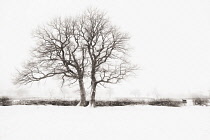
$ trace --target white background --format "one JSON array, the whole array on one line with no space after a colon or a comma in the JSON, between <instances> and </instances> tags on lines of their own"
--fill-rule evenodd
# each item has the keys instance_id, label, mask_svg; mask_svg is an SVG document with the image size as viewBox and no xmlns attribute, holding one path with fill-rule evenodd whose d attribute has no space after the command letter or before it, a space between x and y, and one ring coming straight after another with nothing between
<instances>
[{"instance_id":1,"label":"white background","mask_svg":"<svg viewBox=\"0 0 210 140\"><path fill-rule=\"evenodd\" d=\"M59 16L73 16L82 13L86 8L93 7L106 12L113 24L119 26L121 30L129 33L131 37L130 45L133 49L131 53L131 60L135 63L139 64L141 70L137 72L136 77L132 77L116 86L111 86L107 89L102 91L101 93L114 93L110 97L132 97L136 96L143 97L188 97L200 95L210 96L209 92L210 88L210 0L146 0L93 0L58 0L1 0L0 5L0 95L21 96L33 96L37 97L42 96L54 97L59 96L63 97L67 95L74 96L70 88L66 87L61 91L59 83L52 80L48 80L31 86L24 86L20 87L12 85L12 78L16 73L16 69L21 68L21 65L29 59L29 51L35 44L31 34L34 29L39 25L44 24L53 18ZM103 96L99 92L98 97Z\"/></svg>"}]
</instances>

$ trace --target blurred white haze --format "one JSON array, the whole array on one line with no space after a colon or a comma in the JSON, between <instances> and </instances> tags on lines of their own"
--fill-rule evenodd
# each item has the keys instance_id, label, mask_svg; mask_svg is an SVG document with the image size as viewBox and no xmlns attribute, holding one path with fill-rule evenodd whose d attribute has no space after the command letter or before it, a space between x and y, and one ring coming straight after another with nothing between
<instances>
[{"instance_id":1,"label":"blurred white haze","mask_svg":"<svg viewBox=\"0 0 210 140\"><path fill-rule=\"evenodd\" d=\"M132 62L139 65L142 68L136 73L136 77L131 77L116 85L107 85L107 88L99 87L96 98L132 97L181 98L199 96L210 96L210 0L115 0L60 0L1 0L0 5L0 96L5 95L9 96L28 97L41 97L62 98L73 97L77 95L77 86L60 88L60 84L57 80L53 79L44 80L41 82L19 87L12 84L12 78L17 73L16 69L20 69L24 62L28 60L30 55L29 50L36 45L31 34L38 26L46 23L52 19L59 16L63 17L76 15L82 13L86 8L93 7L106 12L112 23L120 27L121 30L129 33L131 37L129 44L133 49L130 53ZM85 86L89 86L88 82Z\"/></svg>"}]
</instances>

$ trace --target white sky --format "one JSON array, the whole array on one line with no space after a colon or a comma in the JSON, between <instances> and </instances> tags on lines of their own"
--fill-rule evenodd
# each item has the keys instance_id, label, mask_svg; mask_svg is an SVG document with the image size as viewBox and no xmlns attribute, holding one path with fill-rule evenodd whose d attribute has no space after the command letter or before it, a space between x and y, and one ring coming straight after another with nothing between
<instances>
[{"instance_id":1,"label":"white sky","mask_svg":"<svg viewBox=\"0 0 210 140\"><path fill-rule=\"evenodd\" d=\"M130 78L123 82L104 91L105 93L111 91L116 96L120 97L135 96L162 97L188 97L196 94L209 95L210 85L210 1L208 0L145 0L87 0L58 0L1 0L0 5L0 78L0 95L20 95L41 96L49 96L51 92L55 96L60 94L59 83L48 81L42 82L38 85L18 87L13 85L11 81L13 76L16 72L16 68L19 68L29 57L29 51L35 44L31 36L32 31L39 25L44 24L53 18L59 16L72 16L80 13L89 7L95 7L100 9L106 11L112 22L118 26L124 31L129 32L131 36L130 45L134 49L131 53L133 62L139 64L142 70L139 71L136 78ZM64 87L63 92L69 94L69 89Z\"/></svg>"}]
</instances>

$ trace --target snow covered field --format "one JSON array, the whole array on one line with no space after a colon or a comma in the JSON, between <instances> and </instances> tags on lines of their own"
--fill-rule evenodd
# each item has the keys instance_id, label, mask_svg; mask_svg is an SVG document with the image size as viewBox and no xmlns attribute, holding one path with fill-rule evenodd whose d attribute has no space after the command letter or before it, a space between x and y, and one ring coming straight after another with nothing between
<instances>
[{"instance_id":1,"label":"snow covered field","mask_svg":"<svg viewBox=\"0 0 210 140\"><path fill-rule=\"evenodd\" d=\"M193 106L177 107L167 107L145 106L135 106L113 107L102 107L94 108L72 107L50 106L5 106L7 107L0 106L0 140L78 140L82 139L89 140L142 140L210 140L210 107Z\"/></svg>"}]
</instances>

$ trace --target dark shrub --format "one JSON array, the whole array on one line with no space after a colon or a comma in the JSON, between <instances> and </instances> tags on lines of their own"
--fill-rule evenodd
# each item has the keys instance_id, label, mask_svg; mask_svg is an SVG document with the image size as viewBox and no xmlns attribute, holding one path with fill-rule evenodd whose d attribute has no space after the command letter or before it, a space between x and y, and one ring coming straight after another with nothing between
<instances>
[{"instance_id":1,"label":"dark shrub","mask_svg":"<svg viewBox=\"0 0 210 140\"><path fill-rule=\"evenodd\" d=\"M196 98L194 99L193 100L193 104L196 105L208 105L208 101L209 103L208 99L204 98Z\"/></svg>"},{"instance_id":2,"label":"dark shrub","mask_svg":"<svg viewBox=\"0 0 210 140\"><path fill-rule=\"evenodd\" d=\"M8 97L0 97L0 105L3 106L8 106L12 105L12 102L10 98Z\"/></svg>"},{"instance_id":3,"label":"dark shrub","mask_svg":"<svg viewBox=\"0 0 210 140\"><path fill-rule=\"evenodd\" d=\"M16 104L21 105L49 105L64 106L76 106L79 102L80 101L74 100L70 101L64 100L21 100Z\"/></svg>"},{"instance_id":4,"label":"dark shrub","mask_svg":"<svg viewBox=\"0 0 210 140\"><path fill-rule=\"evenodd\" d=\"M109 101L96 101L96 106L119 106L134 105L141 105L139 104L144 105L147 103L144 101L136 101L125 99L123 100Z\"/></svg>"},{"instance_id":5,"label":"dark shrub","mask_svg":"<svg viewBox=\"0 0 210 140\"><path fill-rule=\"evenodd\" d=\"M175 101L168 99L161 99L159 100L150 101L149 104L149 105L162 106L167 106L178 107L182 105L182 101Z\"/></svg>"},{"instance_id":6,"label":"dark shrub","mask_svg":"<svg viewBox=\"0 0 210 140\"><path fill-rule=\"evenodd\" d=\"M53 101L49 101L49 103L48 104L60 106L75 106L80 102L76 100L71 101L61 100L55 100Z\"/></svg>"}]
</instances>

